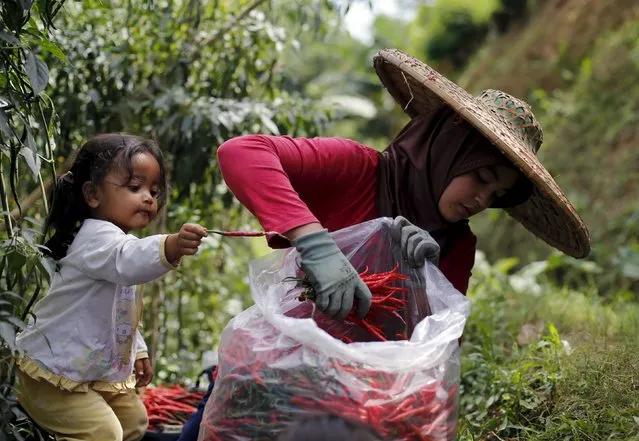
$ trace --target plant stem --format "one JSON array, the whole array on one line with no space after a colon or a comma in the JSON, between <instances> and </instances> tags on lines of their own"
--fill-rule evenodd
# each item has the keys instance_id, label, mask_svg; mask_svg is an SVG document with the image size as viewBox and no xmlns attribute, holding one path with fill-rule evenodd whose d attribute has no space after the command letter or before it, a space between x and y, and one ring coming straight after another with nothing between
<instances>
[{"instance_id":1,"label":"plant stem","mask_svg":"<svg viewBox=\"0 0 639 441\"><path fill-rule=\"evenodd\" d=\"M45 216L46 214L48 216L49 212L49 208L48 203L46 196L46 190L42 176L41 170L40 172L39 170L38 175L39 184L42 194L45 195L42 199L45 212Z\"/></svg>"},{"instance_id":2,"label":"plant stem","mask_svg":"<svg viewBox=\"0 0 639 441\"><path fill-rule=\"evenodd\" d=\"M38 297L42 287L42 283L40 275L36 273L35 281L36 279L36 286L34 292L29 300L29 301L22 314L21 320L24 322L27 318L29 312L35 303ZM36 268L35 264L28 278L30 281L34 273Z\"/></svg>"},{"instance_id":3,"label":"plant stem","mask_svg":"<svg viewBox=\"0 0 639 441\"><path fill-rule=\"evenodd\" d=\"M55 161L53 155L53 151L50 140L49 135L49 125L46 120L40 101L39 100L36 104L41 118L45 133L45 141L46 147L47 161L50 167L51 175L55 181L56 174ZM47 198L43 180L41 174L39 174L39 179L43 197L43 202L45 209L45 214L48 215L49 211Z\"/></svg>"},{"instance_id":4,"label":"plant stem","mask_svg":"<svg viewBox=\"0 0 639 441\"><path fill-rule=\"evenodd\" d=\"M8 198L6 189L5 184L3 166L3 161L0 155L0 197L2 201L3 215L6 229L10 238L13 238L14 234L8 202Z\"/></svg>"}]
</instances>

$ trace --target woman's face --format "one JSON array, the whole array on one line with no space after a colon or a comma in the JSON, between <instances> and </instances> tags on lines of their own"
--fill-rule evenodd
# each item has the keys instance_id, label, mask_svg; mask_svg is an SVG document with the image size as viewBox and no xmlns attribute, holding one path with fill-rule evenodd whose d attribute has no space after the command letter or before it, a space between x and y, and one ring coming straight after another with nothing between
<instances>
[{"instance_id":1,"label":"woman's face","mask_svg":"<svg viewBox=\"0 0 639 441\"><path fill-rule=\"evenodd\" d=\"M498 165L481 168L456 177L450 183L445 189L438 203L440 214L449 222L454 223L472 216L488 208L496 198L503 196L508 190L514 186L519 177L519 172L511 167Z\"/></svg>"}]
</instances>

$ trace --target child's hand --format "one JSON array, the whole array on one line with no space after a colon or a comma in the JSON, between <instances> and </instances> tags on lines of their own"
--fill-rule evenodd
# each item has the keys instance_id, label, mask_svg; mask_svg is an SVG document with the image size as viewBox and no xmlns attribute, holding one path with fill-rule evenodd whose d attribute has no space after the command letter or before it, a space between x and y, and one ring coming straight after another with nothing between
<instances>
[{"instance_id":1,"label":"child's hand","mask_svg":"<svg viewBox=\"0 0 639 441\"><path fill-rule=\"evenodd\" d=\"M149 358L144 358L135 361L134 367L136 379L136 387L143 387L148 385L151 381L153 377L154 372L151 364Z\"/></svg>"},{"instance_id":2,"label":"child's hand","mask_svg":"<svg viewBox=\"0 0 639 441\"><path fill-rule=\"evenodd\" d=\"M165 246L165 252L167 260L172 263L178 262L181 257L185 255L192 255L196 253L201 243L202 238L208 236L206 229L200 225L187 223L182 226L179 232L168 236Z\"/></svg>"}]
</instances>

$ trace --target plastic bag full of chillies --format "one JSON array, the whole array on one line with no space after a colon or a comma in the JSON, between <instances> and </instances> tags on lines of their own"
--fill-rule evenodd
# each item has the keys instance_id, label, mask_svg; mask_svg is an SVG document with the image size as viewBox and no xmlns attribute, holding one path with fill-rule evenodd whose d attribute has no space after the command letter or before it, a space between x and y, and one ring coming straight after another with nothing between
<instances>
[{"instance_id":1,"label":"plastic bag full of chillies","mask_svg":"<svg viewBox=\"0 0 639 441\"><path fill-rule=\"evenodd\" d=\"M206 406L200 430L200 441L255 440L274 440L291 423L303 415L315 413L334 413L351 420L367 424L387 440L454 440L456 435L460 368L458 341L469 313L469 301L450 284L437 268L429 264L420 269L412 269L402 260L400 250L392 244L390 233L391 219L381 218L335 232L334 238L373 293L373 306L363 322L351 315L343 323L325 316L313 307L312 294L299 269L299 257L294 249L282 250L250 263L250 285L255 304L235 317L225 328L220 341L218 375L213 393Z\"/></svg>"}]
</instances>

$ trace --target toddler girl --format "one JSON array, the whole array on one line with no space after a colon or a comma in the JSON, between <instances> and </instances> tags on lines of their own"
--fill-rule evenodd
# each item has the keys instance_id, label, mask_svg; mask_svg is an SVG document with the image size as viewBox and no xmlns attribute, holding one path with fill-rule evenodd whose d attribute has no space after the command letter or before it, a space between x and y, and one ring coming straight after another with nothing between
<instances>
[{"instance_id":1,"label":"toddler girl","mask_svg":"<svg viewBox=\"0 0 639 441\"><path fill-rule=\"evenodd\" d=\"M195 254L207 232L199 225L185 223L177 234L155 235L140 239L129 233L145 228L155 217L165 201L166 183L162 153L154 141L125 134L102 134L91 139L81 148L70 171L58 180L54 191L52 208L45 229L56 230L46 245L59 267L52 280L48 294L36 304L33 310L35 317L15 340L19 350L17 395L20 403L35 422L61 440L133 441L141 439L147 427L146 411L133 388L148 385L153 375L145 343L138 329L141 313L141 296L136 293L136 286L156 279L177 266L182 256Z\"/></svg>"}]
</instances>

